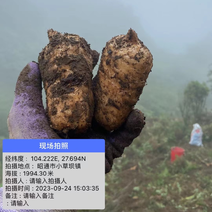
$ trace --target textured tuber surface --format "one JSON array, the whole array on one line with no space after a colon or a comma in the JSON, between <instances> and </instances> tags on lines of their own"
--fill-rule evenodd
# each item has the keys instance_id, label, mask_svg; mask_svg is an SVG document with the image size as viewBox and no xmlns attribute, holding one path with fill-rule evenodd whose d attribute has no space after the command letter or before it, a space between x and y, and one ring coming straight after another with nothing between
<instances>
[{"instance_id":1,"label":"textured tuber surface","mask_svg":"<svg viewBox=\"0 0 212 212\"><path fill-rule=\"evenodd\" d=\"M82 38L77 35L68 33L62 34L51 29L48 32L49 43L42 51L39 55L38 61L47 98L47 112L51 127L56 130L66 133L71 130L75 133L81 133L86 131L91 124L94 107L94 102L92 90L92 71L98 60L99 54L95 51L90 49L90 45Z\"/></svg>"},{"instance_id":2,"label":"textured tuber surface","mask_svg":"<svg viewBox=\"0 0 212 212\"><path fill-rule=\"evenodd\" d=\"M113 38L108 42L102 52L101 62L99 68L97 75L93 81L93 89L95 101L95 111L94 115L97 122L107 130L110 131L117 129L123 124L139 98L142 92L149 74L153 65L153 57L148 49L138 38L136 32L130 29L126 35L120 35Z\"/></svg>"}]
</instances>

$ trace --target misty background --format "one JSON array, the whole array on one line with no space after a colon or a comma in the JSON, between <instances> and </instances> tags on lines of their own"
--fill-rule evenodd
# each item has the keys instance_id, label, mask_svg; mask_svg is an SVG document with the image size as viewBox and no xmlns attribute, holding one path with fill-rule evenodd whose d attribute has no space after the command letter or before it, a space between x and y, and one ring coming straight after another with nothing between
<instances>
[{"instance_id":1,"label":"misty background","mask_svg":"<svg viewBox=\"0 0 212 212\"><path fill-rule=\"evenodd\" d=\"M185 87L191 80L197 80L200 82L206 82L208 73L212 65L212 27L211 29L212 17L211 11L212 5L212 1L208 0L174 0L176 1L163 0L159 1L155 0L144 1L138 0L131 1L123 0L115 1L109 0L105 1L93 0L86 1L80 0L76 1L68 0L55 1L57 0L23 0L19 1L15 0L0 1L0 74L0 118L1 122L0 129L0 137L5 139L8 135L6 122L9 111L13 101L15 86L18 76L27 63L33 60L37 61L38 56L41 51L48 43L47 30L51 28L63 33L65 32L77 34L84 38L91 44L91 48L101 52L107 41L119 34L126 34L129 28L133 29L137 32L138 36L150 50L154 58L152 71L149 76L146 86L137 107L143 111L147 117L168 115L179 116L179 111L178 104ZM212 106L211 94L207 104L209 111ZM98 65L95 69L94 74L98 68Z\"/></svg>"}]
</instances>

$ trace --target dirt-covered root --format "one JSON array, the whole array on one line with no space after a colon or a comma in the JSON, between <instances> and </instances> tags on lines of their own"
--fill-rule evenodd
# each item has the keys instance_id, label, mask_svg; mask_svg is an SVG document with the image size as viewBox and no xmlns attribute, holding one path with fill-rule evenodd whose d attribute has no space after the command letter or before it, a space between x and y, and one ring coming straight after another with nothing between
<instances>
[{"instance_id":1,"label":"dirt-covered root","mask_svg":"<svg viewBox=\"0 0 212 212\"><path fill-rule=\"evenodd\" d=\"M95 100L95 118L97 122L109 131L119 128L124 122L138 100L142 92L149 74L153 65L153 59L152 55L146 46L139 39L135 31L134 32L131 28L126 35L120 35L113 38L108 42L102 52L101 63L97 75L93 81L93 88Z\"/></svg>"},{"instance_id":2,"label":"dirt-covered root","mask_svg":"<svg viewBox=\"0 0 212 212\"><path fill-rule=\"evenodd\" d=\"M71 130L77 133L85 132L91 124L94 107L94 102L92 90L92 71L98 61L99 54L95 50L91 50L89 45L84 38L74 34L67 34L69 33L62 34L52 29L48 30L49 44L43 49L38 58L39 66L46 93L47 107L47 112L50 124L53 129L66 133Z\"/></svg>"}]
</instances>

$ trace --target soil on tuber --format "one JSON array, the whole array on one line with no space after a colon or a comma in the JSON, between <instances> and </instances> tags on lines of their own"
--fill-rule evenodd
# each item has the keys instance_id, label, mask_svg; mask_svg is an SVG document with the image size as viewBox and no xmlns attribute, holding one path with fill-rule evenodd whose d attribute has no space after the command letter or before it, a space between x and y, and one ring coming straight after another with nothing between
<instances>
[{"instance_id":1,"label":"soil on tuber","mask_svg":"<svg viewBox=\"0 0 212 212\"><path fill-rule=\"evenodd\" d=\"M51 29L48 32L49 44L43 49L38 58L39 67L44 85L46 96L47 113L51 127L56 130L65 133L72 131L77 134L84 132L90 127L93 115L94 105L94 101L92 89L92 71L98 61L99 55L95 50L91 50L90 46L85 39L77 35L65 33L63 34Z\"/></svg>"},{"instance_id":2,"label":"soil on tuber","mask_svg":"<svg viewBox=\"0 0 212 212\"><path fill-rule=\"evenodd\" d=\"M112 131L118 129L123 124L137 102L142 92L149 74L153 65L153 59L152 55L146 46L139 39L135 31L134 32L131 28L126 35L121 35L114 37L108 42L102 52L101 61L97 75L93 81L93 89L95 101L95 109L94 116L97 122L107 130Z\"/></svg>"}]
</instances>

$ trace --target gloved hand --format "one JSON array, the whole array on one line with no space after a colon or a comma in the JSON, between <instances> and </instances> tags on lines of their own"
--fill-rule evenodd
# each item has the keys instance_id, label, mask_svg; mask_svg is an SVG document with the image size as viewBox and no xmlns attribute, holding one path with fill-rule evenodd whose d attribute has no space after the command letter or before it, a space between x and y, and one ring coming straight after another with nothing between
<instances>
[{"instance_id":1,"label":"gloved hand","mask_svg":"<svg viewBox=\"0 0 212 212\"><path fill-rule=\"evenodd\" d=\"M47 117L43 106L42 99L42 84L40 72L38 66L38 64L34 62L30 62L22 71L19 76L16 86L15 93L15 98L11 109L9 115L7 123L8 124L9 136L10 138L19 139L59 139L63 137L63 134L58 135L49 125ZM107 173L111 170L113 163L113 159L119 157L123 154L125 147L129 146L135 138L139 135L145 124L145 118L142 113L138 110L133 110L128 117L125 123L117 130L110 133L105 130L100 126L93 120L92 127L86 134L82 134L77 138L101 138L105 139L105 173ZM2 210L0 204L0 211L5 212L8 210Z\"/></svg>"}]
</instances>

